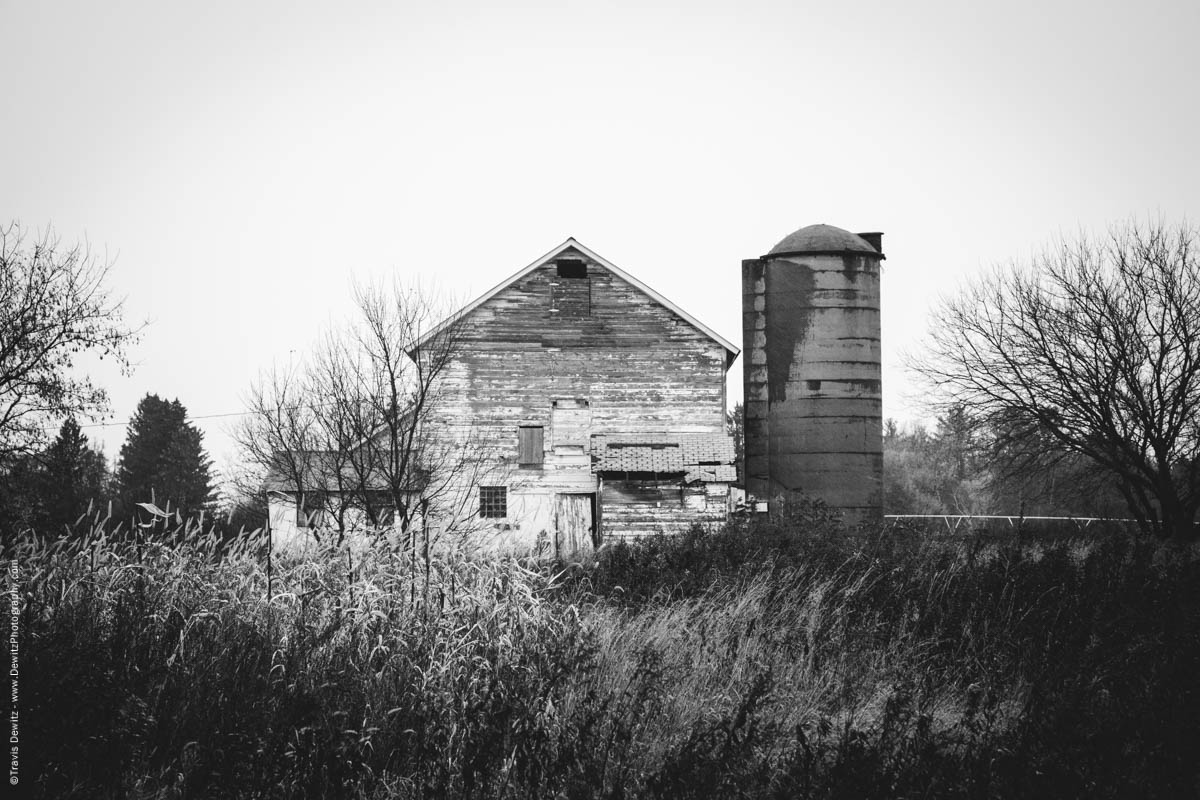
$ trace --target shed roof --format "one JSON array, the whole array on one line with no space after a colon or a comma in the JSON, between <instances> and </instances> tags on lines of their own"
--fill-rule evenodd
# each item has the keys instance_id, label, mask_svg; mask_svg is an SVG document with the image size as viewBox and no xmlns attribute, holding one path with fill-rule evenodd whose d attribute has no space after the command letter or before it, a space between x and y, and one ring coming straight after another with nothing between
<instances>
[{"instance_id":1,"label":"shed roof","mask_svg":"<svg viewBox=\"0 0 1200 800\"><path fill-rule=\"evenodd\" d=\"M436 335L452 322L463 319L484 303L508 287L566 251L573 249L600 265L610 272L638 289L684 320L722 346L726 352L725 369L729 368L740 352L739 348L658 292L589 249L570 236L564 242L530 264L507 278L426 333L417 343L413 350L419 350L424 343Z\"/></svg>"},{"instance_id":2,"label":"shed roof","mask_svg":"<svg viewBox=\"0 0 1200 800\"><path fill-rule=\"evenodd\" d=\"M592 437L593 473L630 472L683 473L685 482L736 482L735 454L733 440L727 433L712 433L658 434L643 433L598 435Z\"/></svg>"}]
</instances>

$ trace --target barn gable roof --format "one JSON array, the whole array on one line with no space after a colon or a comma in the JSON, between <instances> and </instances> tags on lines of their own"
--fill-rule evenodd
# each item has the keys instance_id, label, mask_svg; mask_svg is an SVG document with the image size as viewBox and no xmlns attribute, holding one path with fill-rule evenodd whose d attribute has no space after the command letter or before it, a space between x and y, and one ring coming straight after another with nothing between
<instances>
[{"instance_id":1,"label":"barn gable roof","mask_svg":"<svg viewBox=\"0 0 1200 800\"><path fill-rule=\"evenodd\" d=\"M638 289L681 318L724 348L726 352L725 369L729 368L739 353L740 349L658 292L589 249L570 236L561 244L492 288L421 337L414 350L419 350L425 341L435 336L453 321L461 320L504 290L568 250L574 250L595 262L619 278Z\"/></svg>"}]
</instances>

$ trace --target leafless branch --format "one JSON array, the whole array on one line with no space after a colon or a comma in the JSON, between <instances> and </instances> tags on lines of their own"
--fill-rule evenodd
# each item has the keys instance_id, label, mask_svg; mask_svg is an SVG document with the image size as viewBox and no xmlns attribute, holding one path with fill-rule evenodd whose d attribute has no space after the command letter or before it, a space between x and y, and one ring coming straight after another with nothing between
<instances>
[{"instance_id":1,"label":"leafless branch","mask_svg":"<svg viewBox=\"0 0 1200 800\"><path fill-rule=\"evenodd\" d=\"M1061 242L1028 265L998 270L936 308L927 356L909 365L936 385L946 402L963 405L986 417L1011 438L1034 428L1067 451L1078 454L1118 479L1132 511L1156 534L1191 540L1200 499L1200 261L1196 256L1197 230L1187 225L1130 223L1113 229L1106 239Z\"/></svg>"},{"instance_id":2,"label":"leafless branch","mask_svg":"<svg viewBox=\"0 0 1200 800\"><path fill-rule=\"evenodd\" d=\"M125 352L140 330L127 328L122 321L122 301L111 298L106 287L112 264L94 257L86 246L64 247L51 230L28 243L24 229L14 223L0 230L0 454L28 451L43 441L48 421L73 416L94 419L108 410L107 394L88 379L75 373L75 359L84 352L115 360L126 372L130 366Z\"/></svg>"}]
</instances>

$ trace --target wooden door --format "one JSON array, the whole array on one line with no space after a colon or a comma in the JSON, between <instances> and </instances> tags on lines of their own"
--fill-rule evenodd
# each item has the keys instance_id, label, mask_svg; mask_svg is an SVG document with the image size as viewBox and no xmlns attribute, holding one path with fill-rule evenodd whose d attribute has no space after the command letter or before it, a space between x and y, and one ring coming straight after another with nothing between
<instances>
[{"instance_id":1,"label":"wooden door","mask_svg":"<svg viewBox=\"0 0 1200 800\"><path fill-rule=\"evenodd\" d=\"M593 494L557 494L555 510L556 528L555 548L557 559L568 562L581 562L589 560L593 553Z\"/></svg>"}]
</instances>

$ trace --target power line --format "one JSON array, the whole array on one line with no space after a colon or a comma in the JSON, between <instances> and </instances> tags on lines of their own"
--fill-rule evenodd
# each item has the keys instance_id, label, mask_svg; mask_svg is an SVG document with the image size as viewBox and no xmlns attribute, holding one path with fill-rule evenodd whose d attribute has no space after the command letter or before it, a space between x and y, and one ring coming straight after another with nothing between
<instances>
[{"instance_id":1,"label":"power line","mask_svg":"<svg viewBox=\"0 0 1200 800\"><path fill-rule=\"evenodd\" d=\"M184 422L190 423L200 420L208 420L221 418L240 417L255 415L267 415L276 411L293 411L305 408L320 409L334 407L338 405L335 401L326 404L300 405L276 409L269 411L255 411L227 412L185 417ZM119 422L83 423L78 425L81 429L90 428L127 427L131 422ZM50 432L58 429L55 425L44 424L40 426L42 430Z\"/></svg>"},{"instance_id":2,"label":"power line","mask_svg":"<svg viewBox=\"0 0 1200 800\"><path fill-rule=\"evenodd\" d=\"M201 420L245 416L254 414L265 413L256 411L246 411L242 412L230 412L204 415L190 416L186 417L184 421L189 423ZM105 422L101 423L88 423L79 425L80 429L89 428L126 427L131 423L127 422ZM45 431L54 430L53 426L42 426Z\"/></svg>"}]
</instances>

